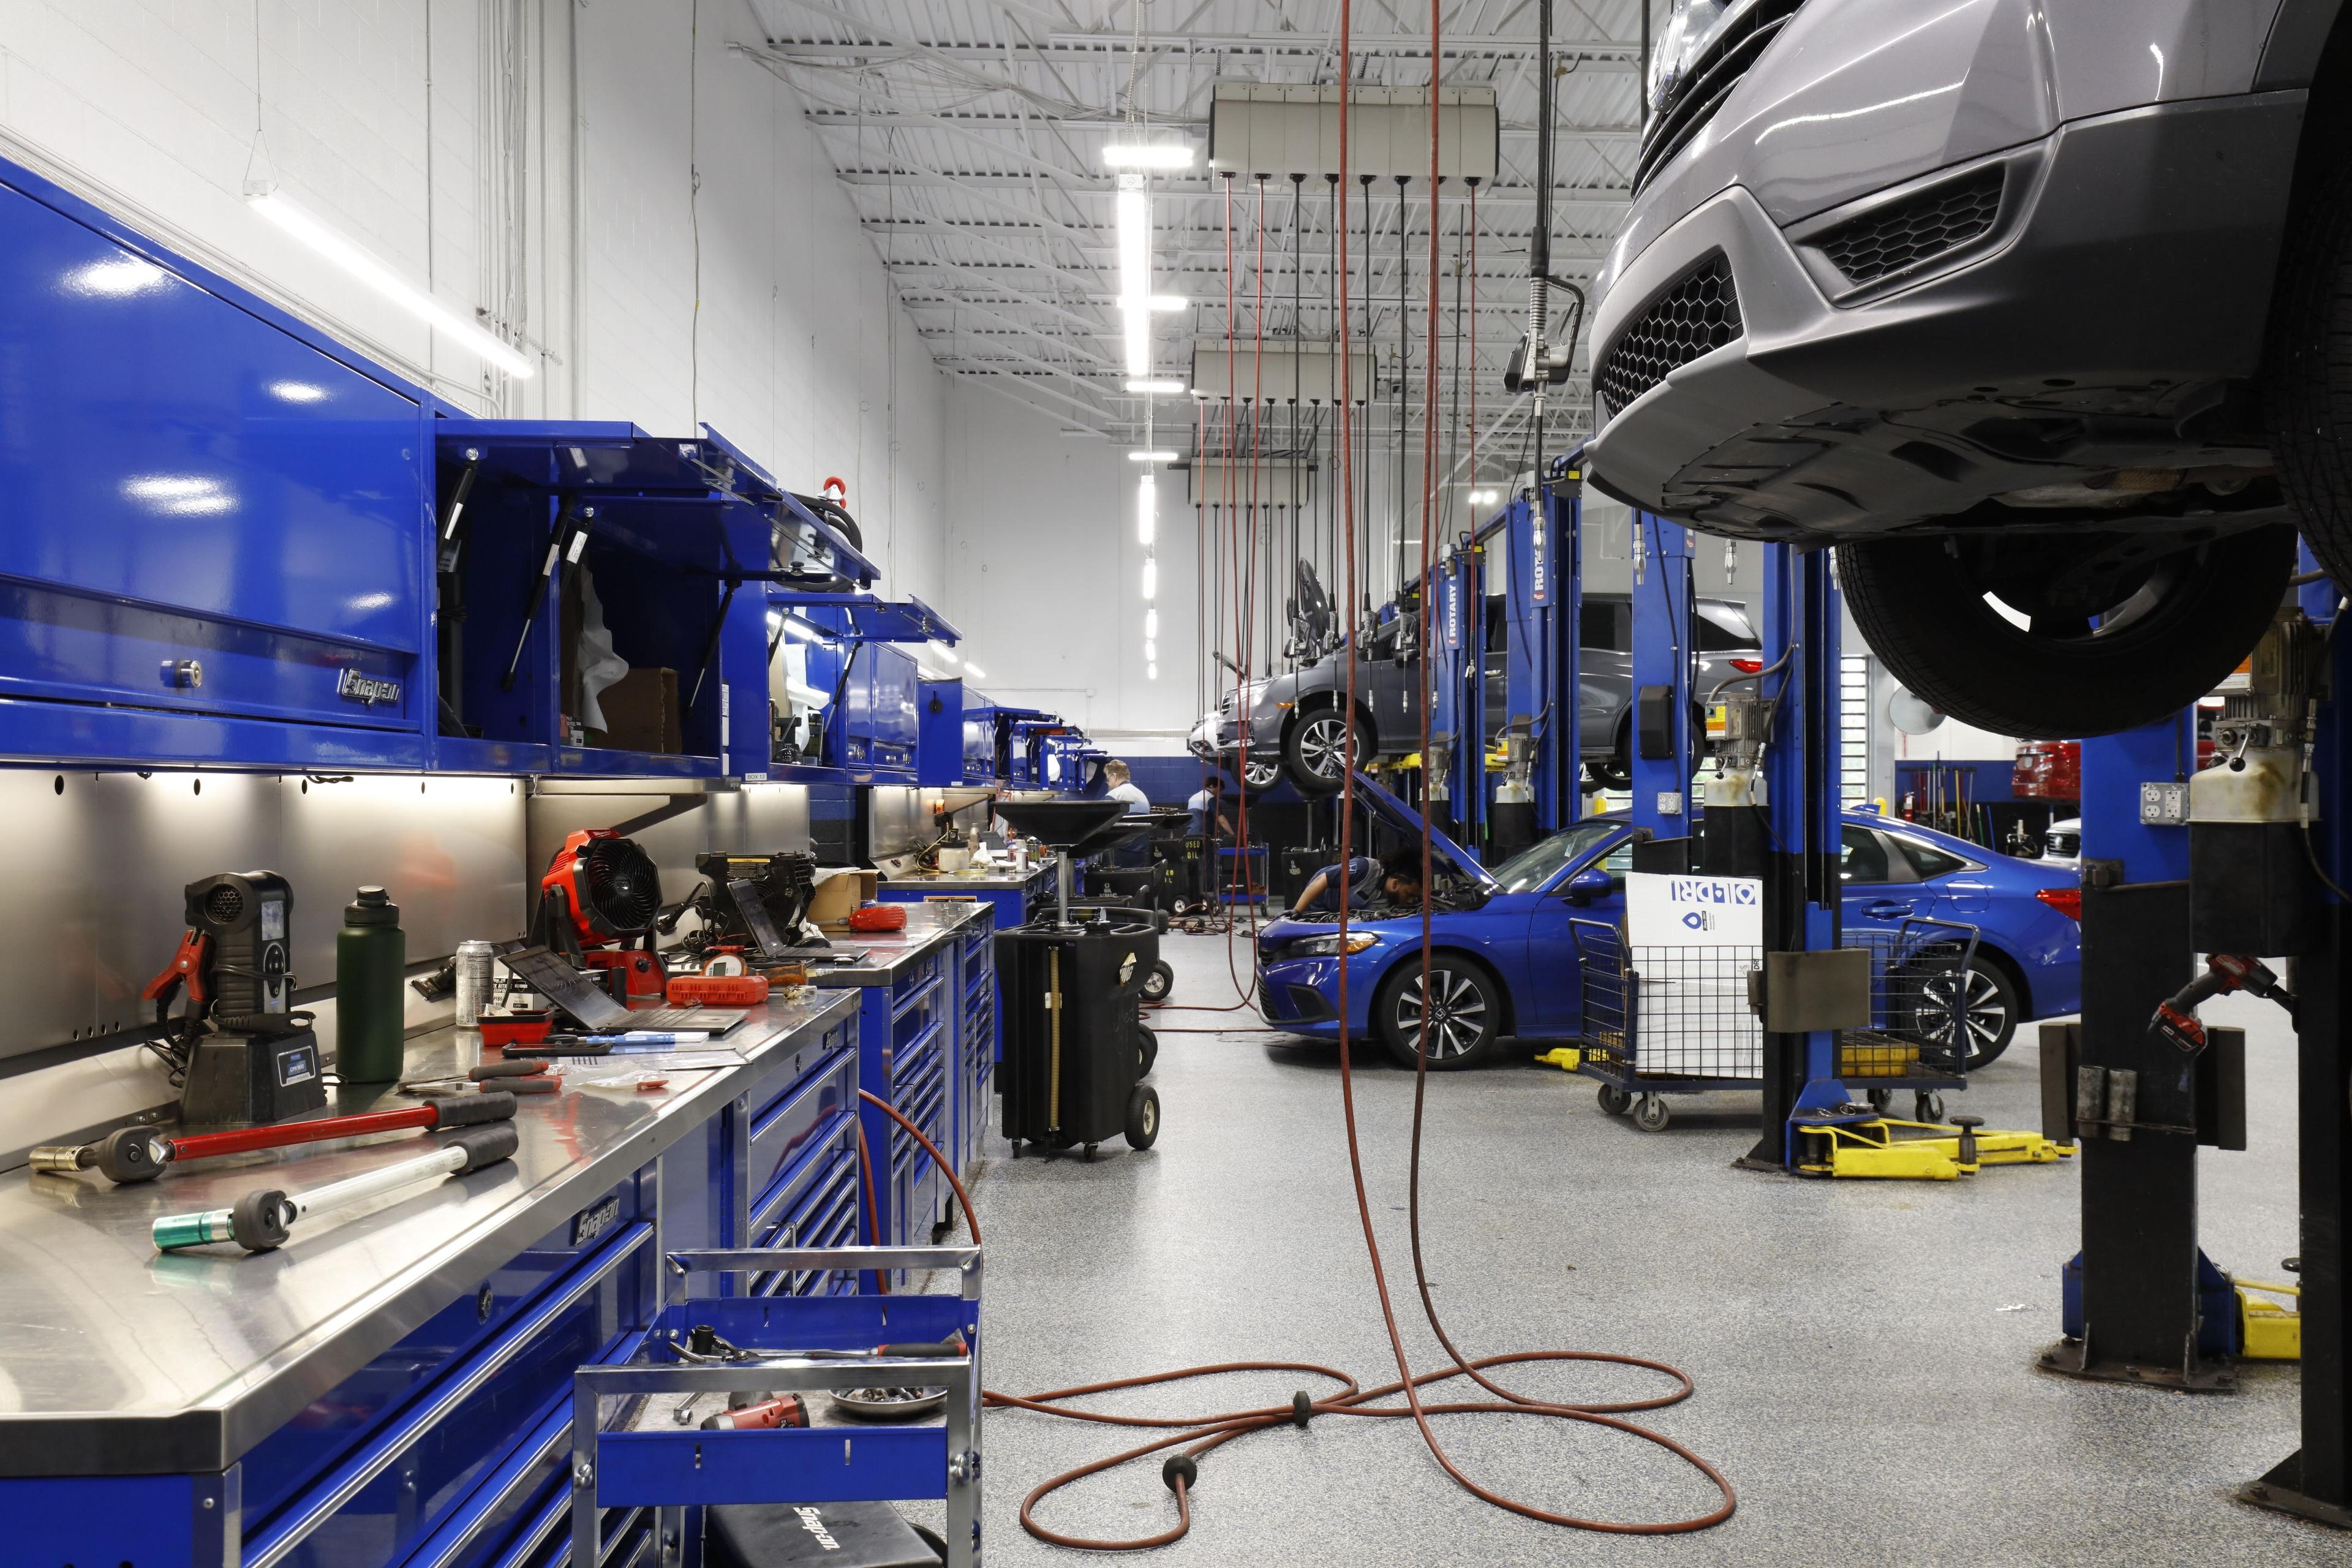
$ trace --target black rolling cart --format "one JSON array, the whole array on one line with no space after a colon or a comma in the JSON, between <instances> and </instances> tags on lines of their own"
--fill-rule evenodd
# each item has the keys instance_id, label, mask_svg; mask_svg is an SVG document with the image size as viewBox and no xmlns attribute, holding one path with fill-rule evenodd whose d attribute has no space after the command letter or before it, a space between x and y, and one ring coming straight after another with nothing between
<instances>
[{"instance_id":1,"label":"black rolling cart","mask_svg":"<svg viewBox=\"0 0 2352 1568\"><path fill-rule=\"evenodd\" d=\"M1148 827L1148 819L1129 820L1118 800L1000 801L997 811L1014 830L1060 850L1055 911L995 936L1003 1049L999 1073L1003 1131L1018 1155L1024 1143L1052 1152L1081 1146L1090 1159L1101 1142L1122 1135L1133 1150L1150 1148L1160 1129L1157 1090L1142 1081L1157 1046L1140 1022L1139 1005L1160 964L1158 948L1162 918L1153 910L1103 904L1072 907L1072 863L1110 847Z\"/></svg>"}]
</instances>

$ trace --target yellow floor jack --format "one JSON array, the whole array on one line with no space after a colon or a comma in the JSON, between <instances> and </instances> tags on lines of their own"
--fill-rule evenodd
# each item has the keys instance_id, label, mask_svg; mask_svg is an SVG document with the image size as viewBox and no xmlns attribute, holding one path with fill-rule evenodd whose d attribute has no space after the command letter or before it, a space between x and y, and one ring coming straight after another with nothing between
<instances>
[{"instance_id":1,"label":"yellow floor jack","mask_svg":"<svg viewBox=\"0 0 2352 1568\"><path fill-rule=\"evenodd\" d=\"M2246 1359L2299 1361L2301 1343L2299 1306L2300 1286L2231 1278L2240 1310L2241 1346L2238 1354ZM2291 1306L2259 1299L2253 1292L2291 1299Z\"/></svg>"},{"instance_id":2,"label":"yellow floor jack","mask_svg":"<svg viewBox=\"0 0 2352 1568\"><path fill-rule=\"evenodd\" d=\"M1976 1173L1986 1165L2049 1164L2075 1153L2075 1144L2056 1142L2038 1132L1984 1130L1979 1117L1953 1116L1950 1125L1879 1118L1855 1122L1800 1123L1800 1172L1832 1177L1948 1181Z\"/></svg>"}]
</instances>

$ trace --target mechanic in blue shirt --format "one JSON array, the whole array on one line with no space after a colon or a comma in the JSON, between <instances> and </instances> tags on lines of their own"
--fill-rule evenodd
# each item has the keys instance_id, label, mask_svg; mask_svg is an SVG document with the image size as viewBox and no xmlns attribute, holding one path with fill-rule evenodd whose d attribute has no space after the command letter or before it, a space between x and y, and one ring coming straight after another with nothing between
<instances>
[{"instance_id":1,"label":"mechanic in blue shirt","mask_svg":"<svg viewBox=\"0 0 2352 1568\"><path fill-rule=\"evenodd\" d=\"M1339 888L1345 887L1350 910L1367 908L1384 900L1394 903L1418 905L1422 895L1422 851L1417 845L1397 848L1376 860L1369 857L1354 857L1343 866L1335 864L1318 872L1303 888L1292 909L1295 915L1316 913L1338 914Z\"/></svg>"}]
</instances>

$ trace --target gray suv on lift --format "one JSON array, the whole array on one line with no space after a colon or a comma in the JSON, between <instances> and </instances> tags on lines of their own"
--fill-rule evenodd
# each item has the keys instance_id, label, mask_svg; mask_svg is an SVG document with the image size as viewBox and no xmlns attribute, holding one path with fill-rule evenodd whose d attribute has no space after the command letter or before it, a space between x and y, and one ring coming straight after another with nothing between
<instances>
[{"instance_id":1,"label":"gray suv on lift","mask_svg":"<svg viewBox=\"0 0 2352 1568\"><path fill-rule=\"evenodd\" d=\"M1597 435L1589 449L1592 482L1608 493L1711 533L1837 547L1841 585L1872 647L1910 689L1944 711L2003 734L2054 738L2108 732L2174 713L2216 686L2255 641L2295 569L2295 522L2337 583L2352 584L2352 25L2336 0L1678 0L1654 50L1632 208L1603 270L1593 327Z\"/></svg>"},{"instance_id":2,"label":"gray suv on lift","mask_svg":"<svg viewBox=\"0 0 2352 1568\"><path fill-rule=\"evenodd\" d=\"M1220 706L1193 730L1189 746L1194 754L1232 770L1241 765L1241 705L1248 710L1247 787L1255 792L1286 775L1304 795L1327 794L1339 788L1349 725L1344 718L1348 649L1333 648L1290 672L1226 689ZM1579 744L1592 779L1606 787L1622 788L1630 781L1632 696L1630 596L1587 592L1581 601ZM1364 643L1370 656L1356 659L1355 747L1360 759L1392 759L1412 753L1420 745L1419 697L1422 679L1410 614L1402 614L1375 626ZM1722 681L1761 667L1759 640L1741 606L1734 601L1703 597L1696 602L1694 689L1703 695ZM1506 719L1507 600L1499 595L1488 598L1486 671L1487 742L1494 742Z\"/></svg>"}]
</instances>

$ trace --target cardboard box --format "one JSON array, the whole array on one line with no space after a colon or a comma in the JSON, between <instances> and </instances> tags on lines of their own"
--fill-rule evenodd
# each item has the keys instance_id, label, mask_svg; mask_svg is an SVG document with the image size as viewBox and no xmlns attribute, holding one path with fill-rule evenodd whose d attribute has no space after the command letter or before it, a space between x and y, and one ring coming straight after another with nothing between
<instances>
[{"instance_id":1,"label":"cardboard box","mask_svg":"<svg viewBox=\"0 0 2352 1568\"><path fill-rule=\"evenodd\" d=\"M833 927L845 925L849 912L877 897L880 874L876 870L853 868L819 868L814 875L814 889L806 919L821 926Z\"/></svg>"},{"instance_id":2,"label":"cardboard box","mask_svg":"<svg viewBox=\"0 0 2352 1568\"><path fill-rule=\"evenodd\" d=\"M604 729L588 731L590 745L614 750L672 754L681 753L683 748L677 675L673 668L634 668L601 694L600 701L606 722Z\"/></svg>"}]
</instances>

